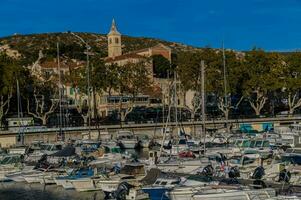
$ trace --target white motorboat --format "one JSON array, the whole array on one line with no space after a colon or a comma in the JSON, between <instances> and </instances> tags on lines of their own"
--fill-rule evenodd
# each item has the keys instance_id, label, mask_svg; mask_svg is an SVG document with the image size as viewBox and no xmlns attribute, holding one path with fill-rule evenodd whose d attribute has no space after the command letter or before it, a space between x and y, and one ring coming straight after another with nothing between
<instances>
[{"instance_id":1,"label":"white motorboat","mask_svg":"<svg viewBox=\"0 0 301 200\"><path fill-rule=\"evenodd\" d=\"M193 195L191 199L194 200L205 200L203 199L210 200L248 200L252 199L265 200L276 196L276 192L275 189L270 188L260 189L241 189L243 190L237 189L221 189L217 188L217 189L213 188L213 189L204 188L203 190Z\"/></svg>"},{"instance_id":2,"label":"white motorboat","mask_svg":"<svg viewBox=\"0 0 301 200\"><path fill-rule=\"evenodd\" d=\"M41 177L43 174L42 170L41 172L36 173L32 174L23 175L24 179L27 183L40 183L41 179Z\"/></svg>"},{"instance_id":3,"label":"white motorboat","mask_svg":"<svg viewBox=\"0 0 301 200\"><path fill-rule=\"evenodd\" d=\"M2 156L2 157L0 161L0 181L4 181L8 180L6 176L5 175L9 173L14 173L20 171L22 168L23 167L21 163L21 159L19 154L9 154Z\"/></svg>"},{"instance_id":4,"label":"white motorboat","mask_svg":"<svg viewBox=\"0 0 301 200\"><path fill-rule=\"evenodd\" d=\"M34 170L33 168L33 166L27 166L20 171L9 173L4 176L8 177L6 178L15 182L25 182L25 180L24 176L26 175L30 175L35 174L41 172L37 170Z\"/></svg>"},{"instance_id":5,"label":"white motorboat","mask_svg":"<svg viewBox=\"0 0 301 200\"><path fill-rule=\"evenodd\" d=\"M106 193L111 193L117 190L119 185L124 182L131 183L138 181L137 180L133 175L117 174L119 175L115 175L108 177L95 180L96 187L102 188L100 189Z\"/></svg>"},{"instance_id":6,"label":"white motorboat","mask_svg":"<svg viewBox=\"0 0 301 200\"><path fill-rule=\"evenodd\" d=\"M71 182L71 183L76 191L82 192L91 191L100 190L101 188L96 185L95 182L100 177L88 177L86 178L80 178L72 180L67 180L67 182Z\"/></svg>"}]
</instances>

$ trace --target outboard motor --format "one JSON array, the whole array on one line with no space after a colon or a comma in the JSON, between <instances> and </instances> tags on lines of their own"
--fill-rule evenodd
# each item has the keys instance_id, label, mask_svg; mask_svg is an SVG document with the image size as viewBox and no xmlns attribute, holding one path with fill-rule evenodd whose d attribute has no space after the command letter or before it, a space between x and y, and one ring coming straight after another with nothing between
<instances>
[{"instance_id":1,"label":"outboard motor","mask_svg":"<svg viewBox=\"0 0 301 200\"><path fill-rule=\"evenodd\" d=\"M34 168L35 169L41 168L45 168L45 169L49 167L49 164L47 160L47 154L43 154L36 164Z\"/></svg>"},{"instance_id":2,"label":"outboard motor","mask_svg":"<svg viewBox=\"0 0 301 200\"><path fill-rule=\"evenodd\" d=\"M285 169L284 169L279 173L279 177L278 182L283 182L283 181L287 183L289 182L291 177L291 173Z\"/></svg>"},{"instance_id":3,"label":"outboard motor","mask_svg":"<svg viewBox=\"0 0 301 200\"><path fill-rule=\"evenodd\" d=\"M255 169L251 177L253 179L259 180L263 178L262 177L265 175L265 171L263 167L261 166L260 166L256 168Z\"/></svg>"},{"instance_id":4,"label":"outboard motor","mask_svg":"<svg viewBox=\"0 0 301 200\"><path fill-rule=\"evenodd\" d=\"M126 182L121 182L123 183L120 183L117 189L117 190L112 193L112 197L117 200L126 200L126 196L129 192L129 191L132 186Z\"/></svg>"},{"instance_id":5,"label":"outboard motor","mask_svg":"<svg viewBox=\"0 0 301 200\"><path fill-rule=\"evenodd\" d=\"M169 140L168 144L163 146L164 148L165 149L170 150L172 147L172 142L173 141Z\"/></svg>"},{"instance_id":6,"label":"outboard motor","mask_svg":"<svg viewBox=\"0 0 301 200\"><path fill-rule=\"evenodd\" d=\"M207 166L203 168L202 173L203 174L206 176L213 176L214 170L214 169L211 165L207 165Z\"/></svg>"},{"instance_id":7,"label":"outboard motor","mask_svg":"<svg viewBox=\"0 0 301 200\"><path fill-rule=\"evenodd\" d=\"M240 172L238 168L236 167L231 167L228 174L229 178L235 178L240 177Z\"/></svg>"}]
</instances>

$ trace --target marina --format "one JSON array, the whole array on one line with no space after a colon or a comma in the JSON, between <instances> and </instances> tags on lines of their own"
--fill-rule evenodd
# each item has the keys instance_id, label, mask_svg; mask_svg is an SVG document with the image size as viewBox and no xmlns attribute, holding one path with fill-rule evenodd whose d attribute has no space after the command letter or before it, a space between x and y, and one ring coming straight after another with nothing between
<instances>
[{"instance_id":1,"label":"marina","mask_svg":"<svg viewBox=\"0 0 301 200\"><path fill-rule=\"evenodd\" d=\"M7 1L0 1L3 28L0 32L0 200L301 200L301 60L299 23L301 2L296 0L206 1L169 1L147 0L115 1L80 0L64 1L48 0Z\"/></svg>"},{"instance_id":2,"label":"marina","mask_svg":"<svg viewBox=\"0 0 301 200\"><path fill-rule=\"evenodd\" d=\"M102 199L148 199L155 200L164 199L168 200L223 199L301 199L301 150L299 142L290 147L287 146L286 140L282 140L282 136L292 135L300 137L300 125L296 124L287 127L285 133L281 132L285 127L276 127L272 130L255 134L243 133L230 133L226 135L223 131L215 136L206 135L205 145L199 137L199 139L182 132L178 135L170 135L164 132L165 137L154 139L150 137L136 135L129 130L125 130L116 132L116 137L110 139L104 134L97 140L78 139L64 142L46 143L42 141L33 142L31 146L17 146L13 148L2 149L0 157L1 190L3 194L17 189L20 193L33 190L31 199L35 199L34 195L40 192L47 193L55 199L77 198ZM63 196L57 197L58 192L67 191ZM270 138L277 138L276 142ZM206 145L206 151L202 148ZM160 141L164 139L169 142Z\"/></svg>"}]
</instances>

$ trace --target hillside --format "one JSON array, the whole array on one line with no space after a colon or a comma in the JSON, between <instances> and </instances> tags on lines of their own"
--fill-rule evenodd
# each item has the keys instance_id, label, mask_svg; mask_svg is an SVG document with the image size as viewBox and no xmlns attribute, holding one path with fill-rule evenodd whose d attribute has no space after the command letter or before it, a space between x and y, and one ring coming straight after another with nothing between
<instances>
[{"instance_id":1,"label":"hillside","mask_svg":"<svg viewBox=\"0 0 301 200\"><path fill-rule=\"evenodd\" d=\"M72 58L80 60L84 60L85 56L83 52L85 51L85 47L83 43L76 37L69 33L50 33L48 34L17 35L1 38L0 39L0 51L5 51L9 56L15 57L19 59L26 65L33 63L38 57L38 52L42 49L44 54L49 58L55 57L57 53L56 46L57 42L59 42L60 48L60 54L61 54L69 58ZM123 53L144 48L153 46L159 43L162 43L172 48L174 52L192 50L198 50L196 48L178 43L170 42L157 39L149 38L136 37L122 36L123 49ZM75 33L81 37L91 46L92 50L91 51L104 57L107 55L107 40L106 35L102 34L88 33Z\"/></svg>"}]
</instances>

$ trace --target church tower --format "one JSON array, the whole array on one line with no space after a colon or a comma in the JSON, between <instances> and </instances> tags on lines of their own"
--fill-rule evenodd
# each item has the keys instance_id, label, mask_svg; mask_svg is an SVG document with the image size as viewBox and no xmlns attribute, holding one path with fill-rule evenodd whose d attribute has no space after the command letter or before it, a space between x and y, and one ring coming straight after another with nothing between
<instances>
[{"instance_id":1,"label":"church tower","mask_svg":"<svg viewBox=\"0 0 301 200\"><path fill-rule=\"evenodd\" d=\"M121 42L121 35L117 30L114 19L113 18L110 31L107 35L108 39L108 57L114 57L122 55Z\"/></svg>"}]
</instances>

